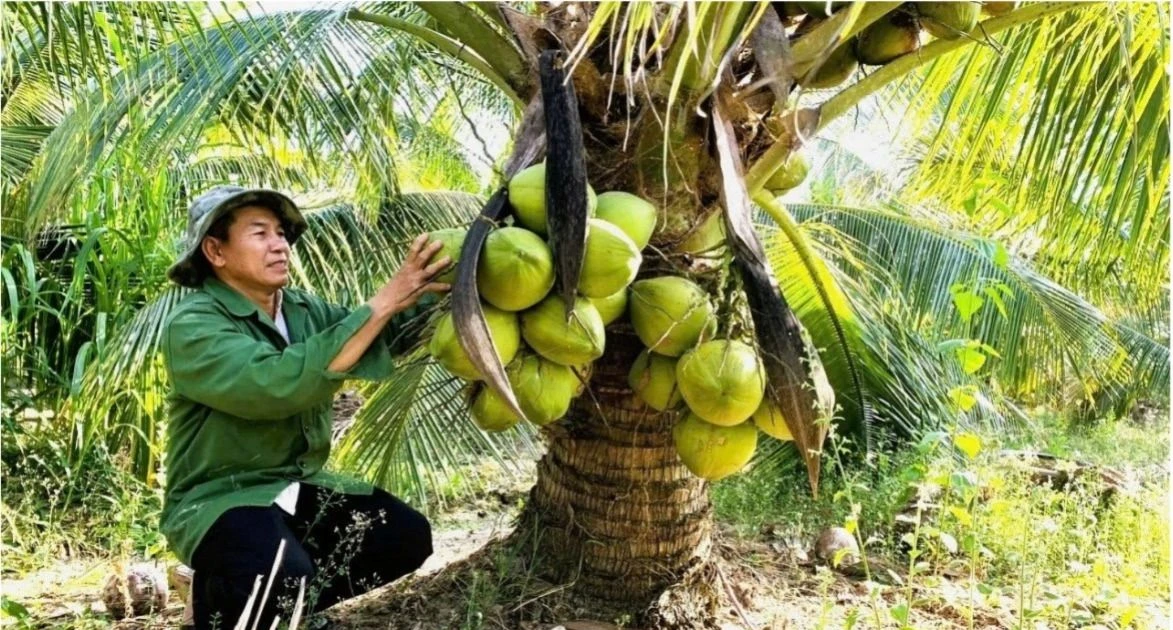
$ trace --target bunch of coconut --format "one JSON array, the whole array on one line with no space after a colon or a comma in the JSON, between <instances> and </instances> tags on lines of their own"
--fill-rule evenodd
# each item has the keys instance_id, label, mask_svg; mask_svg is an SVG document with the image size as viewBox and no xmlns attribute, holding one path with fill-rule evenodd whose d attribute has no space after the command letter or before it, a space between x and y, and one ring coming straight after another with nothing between
<instances>
[{"instance_id":1,"label":"bunch of coconut","mask_svg":"<svg viewBox=\"0 0 1173 630\"><path fill-rule=\"evenodd\" d=\"M841 44L831 52L819 67L798 78L799 83L807 88L824 89L838 86L855 73L858 64L880 66L918 50L923 43L922 30L936 38L952 40L966 36L975 29L982 11L995 16L1004 14L1014 9L1017 3L1009 2L980 2L967 0L936 2L912 2L906 3L869 25L856 36ZM781 15L791 19L805 16L794 32L794 37L800 37L829 16L849 6L850 2L816 2L780 2Z\"/></svg>"},{"instance_id":2,"label":"bunch of coconut","mask_svg":"<svg viewBox=\"0 0 1173 630\"><path fill-rule=\"evenodd\" d=\"M676 276L664 276L636 281L630 289L629 313L632 324L645 349L637 358L629 371L629 385L643 404L656 411L675 413L681 418L673 429L674 444L681 460L694 475L710 480L717 480L738 472L748 464L756 449L759 430L779 440L792 440L781 414L765 395L766 380L763 365L755 348L740 340L715 338L717 318L707 291L690 279Z\"/></svg>"},{"instance_id":3,"label":"bunch of coconut","mask_svg":"<svg viewBox=\"0 0 1173 630\"><path fill-rule=\"evenodd\" d=\"M640 269L642 254L656 226L657 210L650 202L620 190L597 195L588 185L589 220L581 273L577 288L578 297L569 315L556 289L554 256L548 241L544 162L519 172L508 184L508 198L513 211L512 222L495 228L484 242L477 268L477 286L492 342L526 419L542 427L565 416L573 399L582 393L593 362L603 354L606 344L605 327L623 315L628 303L627 291ZM507 431L521 420L502 399L487 386L459 343L451 312L440 318L429 344L430 355L450 373L469 382L472 418L485 431ZM431 233L445 244L436 257L450 256L455 263L440 281L454 281L466 229L451 229Z\"/></svg>"}]
</instances>

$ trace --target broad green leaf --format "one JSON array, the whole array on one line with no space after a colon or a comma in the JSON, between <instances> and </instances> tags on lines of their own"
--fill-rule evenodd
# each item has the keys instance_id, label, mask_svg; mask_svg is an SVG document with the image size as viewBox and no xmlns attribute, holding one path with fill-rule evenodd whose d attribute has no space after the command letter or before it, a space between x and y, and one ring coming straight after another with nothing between
<instances>
[{"instance_id":1,"label":"broad green leaf","mask_svg":"<svg viewBox=\"0 0 1173 630\"><path fill-rule=\"evenodd\" d=\"M901 623L903 626L908 624L909 616L909 605L906 603L901 603L890 607L889 611L893 619Z\"/></svg>"},{"instance_id":2,"label":"broad green leaf","mask_svg":"<svg viewBox=\"0 0 1173 630\"><path fill-rule=\"evenodd\" d=\"M950 291L954 305L963 321L968 323L972 318L980 309L985 302L980 295L970 290L963 284L956 284L950 287Z\"/></svg>"},{"instance_id":3,"label":"broad green leaf","mask_svg":"<svg viewBox=\"0 0 1173 630\"><path fill-rule=\"evenodd\" d=\"M970 526L972 523L972 515L965 508L957 506L949 506L948 511L962 526Z\"/></svg>"},{"instance_id":4,"label":"broad green leaf","mask_svg":"<svg viewBox=\"0 0 1173 630\"><path fill-rule=\"evenodd\" d=\"M979 371L986 361L986 356L979 348L972 346L964 346L959 348L955 352L957 357L964 371L968 374L974 374Z\"/></svg>"},{"instance_id":5,"label":"broad green leaf","mask_svg":"<svg viewBox=\"0 0 1173 630\"><path fill-rule=\"evenodd\" d=\"M980 452L982 448L981 440L979 436L975 434L966 432L955 435L953 439L954 445L960 450L967 455L968 459L974 459Z\"/></svg>"}]
</instances>

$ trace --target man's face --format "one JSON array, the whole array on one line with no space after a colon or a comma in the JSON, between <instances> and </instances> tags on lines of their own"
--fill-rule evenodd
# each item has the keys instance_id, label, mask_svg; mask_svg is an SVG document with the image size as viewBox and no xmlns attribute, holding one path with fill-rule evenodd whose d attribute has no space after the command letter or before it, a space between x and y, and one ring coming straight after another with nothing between
<instances>
[{"instance_id":1,"label":"man's face","mask_svg":"<svg viewBox=\"0 0 1173 630\"><path fill-rule=\"evenodd\" d=\"M275 212L263 206L245 206L235 211L235 218L229 227L226 241L209 236L205 238L202 247L205 256L220 277L232 284L255 290L277 290L288 282L290 249L283 227Z\"/></svg>"}]
</instances>

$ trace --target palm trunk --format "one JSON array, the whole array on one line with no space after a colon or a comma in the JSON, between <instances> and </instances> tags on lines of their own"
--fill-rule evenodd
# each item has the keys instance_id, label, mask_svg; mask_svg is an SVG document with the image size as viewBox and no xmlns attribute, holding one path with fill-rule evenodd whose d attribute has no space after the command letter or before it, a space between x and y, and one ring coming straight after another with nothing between
<instances>
[{"instance_id":1,"label":"palm trunk","mask_svg":"<svg viewBox=\"0 0 1173 630\"><path fill-rule=\"evenodd\" d=\"M628 614L659 627L695 627L715 612L710 556L713 540L713 522L707 482L693 475L681 462L673 444L672 427L679 418L679 412L658 412L643 404L628 385L628 372L644 347L625 316L608 327L606 353L594 363L587 391L574 402L567 416L543 430L548 450L538 465L538 478L518 531L535 536L535 552L546 578L557 584L572 584L576 594L589 598L595 613ZM661 209L663 222L646 252L640 278L668 274L680 261L668 262L654 252L667 249L694 227L703 211L698 191L706 189L701 173L711 162L703 151L702 126L681 114L667 139L675 145L667 169L662 159L664 128L648 119L631 131L638 141L624 154L621 143L599 131L586 134L588 169L598 190L627 190L652 201ZM664 596L679 589L683 597Z\"/></svg>"},{"instance_id":2,"label":"palm trunk","mask_svg":"<svg viewBox=\"0 0 1173 630\"><path fill-rule=\"evenodd\" d=\"M712 509L707 494L707 483L693 476L681 463L672 444L671 428L677 414L656 412L641 404L627 385L627 371L642 347L630 327L617 322L609 332L607 353L596 363L589 390L577 400L567 417L546 430L548 451L538 464L538 478L522 521L524 532L532 525L537 533L537 552L548 578L558 583L573 583L580 593L632 611L641 611L670 586L707 562L712 542Z\"/></svg>"}]
</instances>

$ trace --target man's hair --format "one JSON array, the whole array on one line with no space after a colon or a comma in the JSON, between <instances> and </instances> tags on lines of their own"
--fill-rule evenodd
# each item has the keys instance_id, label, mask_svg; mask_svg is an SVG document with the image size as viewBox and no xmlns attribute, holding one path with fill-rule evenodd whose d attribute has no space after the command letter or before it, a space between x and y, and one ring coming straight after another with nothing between
<instances>
[{"instance_id":1,"label":"man's hair","mask_svg":"<svg viewBox=\"0 0 1173 630\"><path fill-rule=\"evenodd\" d=\"M229 229L234 222L238 214L239 208L233 208L217 219L208 229L206 236L214 237L221 241L227 241L229 237Z\"/></svg>"},{"instance_id":2,"label":"man's hair","mask_svg":"<svg viewBox=\"0 0 1173 630\"><path fill-rule=\"evenodd\" d=\"M233 208L222 215L210 226L204 238L213 237L223 242L228 241L230 227L235 221L239 208ZM200 276L205 279L214 275L213 269L203 252L203 241L202 238L197 253L192 260L193 264L199 272Z\"/></svg>"}]
</instances>

